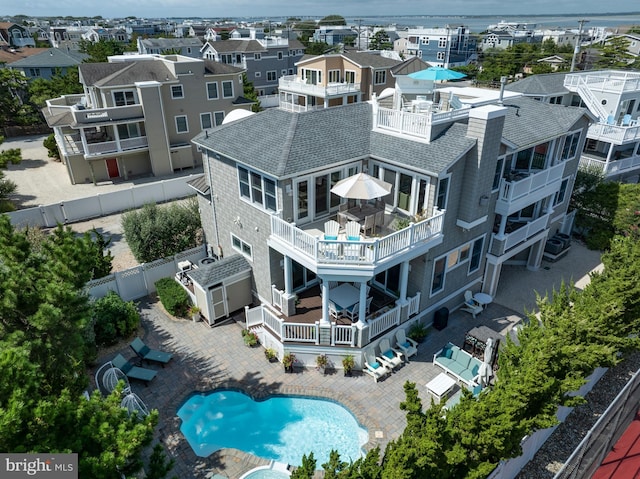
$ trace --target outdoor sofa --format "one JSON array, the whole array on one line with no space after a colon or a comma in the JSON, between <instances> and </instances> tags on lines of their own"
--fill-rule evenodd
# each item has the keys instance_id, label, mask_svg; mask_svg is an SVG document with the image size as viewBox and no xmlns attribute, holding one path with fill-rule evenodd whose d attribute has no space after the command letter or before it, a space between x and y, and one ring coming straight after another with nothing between
<instances>
[{"instance_id":1,"label":"outdoor sofa","mask_svg":"<svg viewBox=\"0 0 640 479\"><path fill-rule=\"evenodd\" d=\"M481 364L481 361L455 345L449 342L442 349L435 353L433 362L460 381L471 387L475 386Z\"/></svg>"}]
</instances>

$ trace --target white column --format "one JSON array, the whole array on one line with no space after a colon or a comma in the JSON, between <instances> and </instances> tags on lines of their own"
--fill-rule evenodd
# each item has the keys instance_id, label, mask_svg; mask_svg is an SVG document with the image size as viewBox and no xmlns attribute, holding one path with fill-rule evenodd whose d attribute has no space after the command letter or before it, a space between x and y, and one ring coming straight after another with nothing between
<instances>
[{"instance_id":1,"label":"white column","mask_svg":"<svg viewBox=\"0 0 640 479\"><path fill-rule=\"evenodd\" d=\"M359 313L358 318L358 322L361 326L365 325L366 313L366 303L367 297L366 286L366 282L361 282L360 285Z\"/></svg>"},{"instance_id":2,"label":"white column","mask_svg":"<svg viewBox=\"0 0 640 479\"><path fill-rule=\"evenodd\" d=\"M329 290L328 281L322 280L320 285L321 289L322 305L322 314L321 325L327 325L330 323L329 314Z\"/></svg>"},{"instance_id":3,"label":"white column","mask_svg":"<svg viewBox=\"0 0 640 479\"><path fill-rule=\"evenodd\" d=\"M292 261L290 257L286 256L284 258L284 272L285 292L288 296L292 291Z\"/></svg>"},{"instance_id":4,"label":"white column","mask_svg":"<svg viewBox=\"0 0 640 479\"><path fill-rule=\"evenodd\" d=\"M506 215L501 215L501 219L498 232L496 235L496 239L500 240L504 240L505 236L505 232L508 216Z\"/></svg>"},{"instance_id":5,"label":"white column","mask_svg":"<svg viewBox=\"0 0 640 479\"><path fill-rule=\"evenodd\" d=\"M407 302L407 297L408 278L409 272L409 261L404 261L406 262L401 263L400 278L400 296L399 301L401 305Z\"/></svg>"}]
</instances>

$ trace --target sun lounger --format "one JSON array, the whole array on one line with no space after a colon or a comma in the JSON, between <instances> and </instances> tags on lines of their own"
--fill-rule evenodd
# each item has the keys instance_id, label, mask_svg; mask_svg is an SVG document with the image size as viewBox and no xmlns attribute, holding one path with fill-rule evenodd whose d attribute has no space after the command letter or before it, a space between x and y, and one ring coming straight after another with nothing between
<instances>
[{"instance_id":1,"label":"sun lounger","mask_svg":"<svg viewBox=\"0 0 640 479\"><path fill-rule=\"evenodd\" d=\"M114 366L119 369L130 379L134 379L143 381L147 383L154 379L157 373L157 371L132 365L129 361L128 361L120 354L119 354L111 361Z\"/></svg>"},{"instance_id":2,"label":"sun lounger","mask_svg":"<svg viewBox=\"0 0 640 479\"><path fill-rule=\"evenodd\" d=\"M139 358L143 360L157 362L163 365L169 362L172 358L172 354L159 350L151 349L139 338L135 338L130 345L130 346Z\"/></svg>"}]
</instances>

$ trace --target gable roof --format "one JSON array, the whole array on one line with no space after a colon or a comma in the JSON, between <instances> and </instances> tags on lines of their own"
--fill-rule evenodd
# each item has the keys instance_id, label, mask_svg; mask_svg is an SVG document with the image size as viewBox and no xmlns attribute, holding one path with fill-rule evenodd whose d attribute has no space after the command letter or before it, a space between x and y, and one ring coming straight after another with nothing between
<instances>
[{"instance_id":1,"label":"gable roof","mask_svg":"<svg viewBox=\"0 0 640 479\"><path fill-rule=\"evenodd\" d=\"M86 54L73 51L67 51L56 48L42 49L37 53L7 64L12 68L26 68L30 67L49 68L60 68L80 65L84 59L90 57Z\"/></svg>"},{"instance_id":2,"label":"gable roof","mask_svg":"<svg viewBox=\"0 0 640 479\"><path fill-rule=\"evenodd\" d=\"M244 256L238 254L234 254L213 263L202 265L195 269L190 270L187 274L193 281L201 286L206 287L223 281L228 278L240 273L247 271L251 271L251 266Z\"/></svg>"},{"instance_id":3,"label":"gable roof","mask_svg":"<svg viewBox=\"0 0 640 479\"><path fill-rule=\"evenodd\" d=\"M229 40L209 41L206 43L214 50L220 53L241 52L263 52L267 50L261 43L256 40L240 39L227 39Z\"/></svg>"},{"instance_id":4,"label":"gable roof","mask_svg":"<svg viewBox=\"0 0 640 479\"><path fill-rule=\"evenodd\" d=\"M14 49L12 52L11 49L0 48L0 63L11 63L31 56L36 55L48 50L48 48L28 48Z\"/></svg>"},{"instance_id":5,"label":"gable roof","mask_svg":"<svg viewBox=\"0 0 640 479\"><path fill-rule=\"evenodd\" d=\"M122 62L108 63L84 63L80 65L80 77L85 85L94 85L99 87L127 85L132 85L136 82L145 81L156 81L163 82L168 80L175 80L173 73L160 61L143 60L143 61Z\"/></svg>"},{"instance_id":6,"label":"gable roof","mask_svg":"<svg viewBox=\"0 0 640 479\"><path fill-rule=\"evenodd\" d=\"M386 68L390 68L398 65L402 63L402 61L397 60L370 53L354 52L351 52L342 54L343 57L355 63L361 67Z\"/></svg>"},{"instance_id":7,"label":"gable roof","mask_svg":"<svg viewBox=\"0 0 640 479\"><path fill-rule=\"evenodd\" d=\"M395 66L390 69L390 72L395 76L402 75L406 75L420 71L424 70L430 67L431 65L420 58L416 56L411 56L410 58Z\"/></svg>"},{"instance_id":8,"label":"gable roof","mask_svg":"<svg viewBox=\"0 0 640 479\"><path fill-rule=\"evenodd\" d=\"M503 101L507 110L502 137L519 149L536 145L556 137L562 132L568 132L584 115L592 116L586 108L550 104L538 101L525 97L517 97Z\"/></svg>"},{"instance_id":9,"label":"gable roof","mask_svg":"<svg viewBox=\"0 0 640 479\"><path fill-rule=\"evenodd\" d=\"M525 95L542 95L540 96L565 94L569 92L564 86L564 79L567 73L550 73L548 74L542 74L532 75L507 85L505 90L521 93Z\"/></svg>"},{"instance_id":10,"label":"gable roof","mask_svg":"<svg viewBox=\"0 0 640 479\"><path fill-rule=\"evenodd\" d=\"M197 38L187 37L182 38L150 38L140 39L140 41L146 48L158 48L168 50L173 48L190 47L195 47L200 48L203 44L201 40Z\"/></svg>"}]
</instances>

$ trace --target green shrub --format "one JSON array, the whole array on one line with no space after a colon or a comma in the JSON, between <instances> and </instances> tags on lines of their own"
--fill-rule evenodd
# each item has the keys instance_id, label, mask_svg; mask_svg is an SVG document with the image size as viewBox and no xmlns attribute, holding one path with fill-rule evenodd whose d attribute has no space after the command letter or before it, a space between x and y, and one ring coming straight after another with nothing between
<instances>
[{"instance_id":1,"label":"green shrub","mask_svg":"<svg viewBox=\"0 0 640 479\"><path fill-rule=\"evenodd\" d=\"M43 141L43 145L48 151L48 157L56 159L60 158L58 147L56 142L54 134L52 133Z\"/></svg>"},{"instance_id":2,"label":"green shrub","mask_svg":"<svg viewBox=\"0 0 640 479\"><path fill-rule=\"evenodd\" d=\"M127 302L121 299L117 293L110 291L106 296L95 301L93 305L93 316L95 336L95 340L98 345L103 345L108 346L116 343L119 339L128 337L136 331L140 322L140 316L135 305L131 300Z\"/></svg>"},{"instance_id":3,"label":"green shrub","mask_svg":"<svg viewBox=\"0 0 640 479\"><path fill-rule=\"evenodd\" d=\"M412 324L409 328L407 332L407 337L416 341L420 343L425 339L428 334L428 330L423 323L417 322Z\"/></svg>"},{"instance_id":4,"label":"green shrub","mask_svg":"<svg viewBox=\"0 0 640 479\"><path fill-rule=\"evenodd\" d=\"M171 278L162 278L155 283L158 295L162 304L168 313L175 316L185 317L189 308L189 297L187 293L178 282Z\"/></svg>"}]
</instances>

